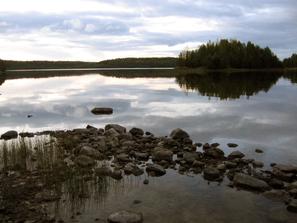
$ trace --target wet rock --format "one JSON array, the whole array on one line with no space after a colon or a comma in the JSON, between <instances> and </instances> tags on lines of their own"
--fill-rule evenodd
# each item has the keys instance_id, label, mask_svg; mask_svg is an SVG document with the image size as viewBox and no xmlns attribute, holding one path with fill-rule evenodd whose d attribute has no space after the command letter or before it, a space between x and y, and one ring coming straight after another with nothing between
<instances>
[{"instance_id":1,"label":"wet rock","mask_svg":"<svg viewBox=\"0 0 297 223\"><path fill-rule=\"evenodd\" d=\"M280 180L288 182L292 182L294 178L294 174L292 173L288 173L281 171L277 168L273 167L272 173L274 177Z\"/></svg>"},{"instance_id":2,"label":"wet rock","mask_svg":"<svg viewBox=\"0 0 297 223\"><path fill-rule=\"evenodd\" d=\"M149 173L153 173L157 176L161 176L165 174L166 174L166 172L164 168L160 165L156 164L149 164L146 169L147 172Z\"/></svg>"},{"instance_id":3,"label":"wet rock","mask_svg":"<svg viewBox=\"0 0 297 223\"><path fill-rule=\"evenodd\" d=\"M297 181L290 183L287 187L287 189L290 189L288 190L293 189L297 189Z\"/></svg>"},{"instance_id":4,"label":"wet rock","mask_svg":"<svg viewBox=\"0 0 297 223\"><path fill-rule=\"evenodd\" d=\"M225 171L226 169L226 168L225 164L219 164L217 167L217 169L221 171Z\"/></svg>"},{"instance_id":5,"label":"wet rock","mask_svg":"<svg viewBox=\"0 0 297 223\"><path fill-rule=\"evenodd\" d=\"M114 178L112 179L121 180L123 178L122 173L120 170L116 170L110 173L110 177Z\"/></svg>"},{"instance_id":6,"label":"wet rock","mask_svg":"<svg viewBox=\"0 0 297 223\"><path fill-rule=\"evenodd\" d=\"M142 223L143 221L143 215L140 213L129 211L124 210L122 211L115 212L110 215L109 215L108 219L107 219L109 223Z\"/></svg>"},{"instance_id":7,"label":"wet rock","mask_svg":"<svg viewBox=\"0 0 297 223\"><path fill-rule=\"evenodd\" d=\"M274 179L271 179L268 183L272 188L276 189L280 189L284 188L284 184L283 181L273 178Z\"/></svg>"},{"instance_id":8,"label":"wet rock","mask_svg":"<svg viewBox=\"0 0 297 223\"><path fill-rule=\"evenodd\" d=\"M182 140L186 139L190 137L188 133L185 131L179 128L176 128L178 129L174 129L170 134L170 137L177 140Z\"/></svg>"},{"instance_id":9,"label":"wet rock","mask_svg":"<svg viewBox=\"0 0 297 223\"><path fill-rule=\"evenodd\" d=\"M147 179L146 178L143 182L143 184L147 185L148 183L149 185L149 180Z\"/></svg>"},{"instance_id":10,"label":"wet rock","mask_svg":"<svg viewBox=\"0 0 297 223\"><path fill-rule=\"evenodd\" d=\"M153 160L159 161L164 160L171 162L173 158L173 152L167 149L159 148L158 147L154 149L153 156Z\"/></svg>"},{"instance_id":11,"label":"wet rock","mask_svg":"<svg viewBox=\"0 0 297 223\"><path fill-rule=\"evenodd\" d=\"M297 199L292 200L289 204L288 203L287 209L290 213L291 212L297 213Z\"/></svg>"},{"instance_id":12,"label":"wet rock","mask_svg":"<svg viewBox=\"0 0 297 223\"><path fill-rule=\"evenodd\" d=\"M252 189L262 191L269 190L269 185L264 181L242 173L236 173L234 176L233 182L235 186L237 186Z\"/></svg>"},{"instance_id":13,"label":"wet rock","mask_svg":"<svg viewBox=\"0 0 297 223\"><path fill-rule=\"evenodd\" d=\"M217 168L211 167L206 167L203 172L203 175L204 179L211 181L218 180L220 177L220 172Z\"/></svg>"},{"instance_id":14,"label":"wet rock","mask_svg":"<svg viewBox=\"0 0 297 223\"><path fill-rule=\"evenodd\" d=\"M206 156L211 157L215 159L225 158L224 157L224 153L221 149L217 148L212 148L205 150L205 152L204 152Z\"/></svg>"},{"instance_id":15,"label":"wet rock","mask_svg":"<svg viewBox=\"0 0 297 223\"><path fill-rule=\"evenodd\" d=\"M210 144L208 143L206 143L204 144L202 149L205 151L211 148Z\"/></svg>"},{"instance_id":16,"label":"wet rock","mask_svg":"<svg viewBox=\"0 0 297 223\"><path fill-rule=\"evenodd\" d=\"M129 132L134 136L143 136L144 135L144 131L142 129L138 128L134 128L136 127L132 128Z\"/></svg>"},{"instance_id":17,"label":"wet rock","mask_svg":"<svg viewBox=\"0 0 297 223\"><path fill-rule=\"evenodd\" d=\"M296 199L297 197L297 189L292 189L288 191L288 192L292 197Z\"/></svg>"},{"instance_id":18,"label":"wet rock","mask_svg":"<svg viewBox=\"0 0 297 223\"><path fill-rule=\"evenodd\" d=\"M200 157L199 156L196 152L185 152L183 155L183 160L190 164L191 164Z\"/></svg>"},{"instance_id":19,"label":"wet rock","mask_svg":"<svg viewBox=\"0 0 297 223\"><path fill-rule=\"evenodd\" d=\"M116 130L119 134L123 134L126 133L126 128L120 125L116 124L107 124L105 127L105 131L108 131L106 130L112 129Z\"/></svg>"},{"instance_id":20,"label":"wet rock","mask_svg":"<svg viewBox=\"0 0 297 223\"><path fill-rule=\"evenodd\" d=\"M258 148L256 148L255 151L257 153L263 153L263 150L262 150Z\"/></svg>"},{"instance_id":21,"label":"wet rock","mask_svg":"<svg viewBox=\"0 0 297 223\"><path fill-rule=\"evenodd\" d=\"M274 167L274 168L286 173L297 173L297 166L290 165L276 164Z\"/></svg>"},{"instance_id":22,"label":"wet rock","mask_svg":"<svg viewBox=\"0 0 297 223\"><path fill-rule=\"evenodd\" d=\"M233 148L238 147L238 145L234 143L228 143L228 145L227 143L228 147Z\"/></svg>"},{"instance_id":23,"label":"wet rock","mask_svg":"<svg viewBox=\"0 0 297 223\"><path fill-rule=\"evenodd\" d=\"M100 108L99 107L92 109L91 112L96 115L100 115L111 114L113 113L113 109L111 108L102 108L104 107Z\"/></svg>"},{"instance_id":24,"label":"wet rock","mask_svg":"<svg viewBox=\"0 0 297 223\"><path fill-rule=\"evenodd\" d=\"M213 143L209 146L216 148L214 147L217 147L221 144L217 143Z\"/></svg>"},{"instance_id":25,"label":"wet rock","mask_svg":"<svg viewBox=\"0 0 297 223\"><path fill-rule=\"evenodd\" d=\"M18 132L14 131L7 131L6 133L2 134L0 139L8 140L17 138L18 136Z\"/></svg>"},{"instance_id":26,"label":"wet rock","mask_svg":"<svg viewBox=\"0 0 297 223\"><path fill-rule=\"evenodd\" d=\"M259 161L253 161L252 164L254 168L262 168L264 166L263 162Z\"/></svg>"},{"instance_id":27,"label":"wet rock","mask_svg":"<svg viewBox=\"0 0 297 223\"><path fill-rule=\"evenodd\" d=\"M87 146L83 146L80 150L79 154L82 155L84 155L98 159L103 158L102 154L99 154L101 153L97 150L91 147Z\"/></svg>"},{"instance_id":28,"label":"wet rock","mask_svg":"<svg viewBox=\"0 0 297 223\"><path fill-rule=\"evenodd\" d=\"M91 166L95 164L95 161L91 158L88 156L84 155L80 155L77 157L76 158L74 162L79 166L82 167L86 167Z\"/></svg>"},{"instance_id":29,"label":"wet rock","mask_svg":"<svg viewBox=\"0 0 297 223\"><path fill-rule=\"evenodd\" d=\"M117 137L121 134L117 132L114 128L111 128L109 129L104 132L104 136L111 138L113 137Z\"/></svg>"},{"instance_id":30,"label":"wet rock","mask_svg":"<svg viewBox=\"0 0 297 223\"><path fill-rule=\"evenodd\" d=\"M286 202L289 200L289 196L288 192L281 190L269 190L271 191L267 191L263 193L263 197L264 196L269 199L273 201Z\"/></svg>"},{"instance_id":31,"label":"wet rock","mask_svg":"<svg viewBox=\"0 0 297 223\"><path fill-rule=\"evenodd\" d=\"M228 157L229 159L242 158L245 156L242 152L238 151L234 151L228 155Z\"/></svg>"},{"instance_id":32,"label":"wet rock","mask_svg":"<svg viewBox=\"0 0 297 223\"><path fill-rule=\"evenodd\" d=\"M139 168L136 164L133 163L129 163L125 165L124 170L125 174L129 175L132 174L135 176L139 176L143 174L144 173L143 169Z\"/></svg>"}]
</instances>

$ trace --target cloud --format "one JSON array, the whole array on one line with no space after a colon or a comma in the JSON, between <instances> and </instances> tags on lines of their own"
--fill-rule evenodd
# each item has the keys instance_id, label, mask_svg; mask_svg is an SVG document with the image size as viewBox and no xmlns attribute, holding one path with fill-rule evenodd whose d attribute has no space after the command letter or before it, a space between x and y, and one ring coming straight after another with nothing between
<instances>
[{"instance_id":1,"label":"cloud","mask_svg":"<svg viewBox=\"0 0 297 223\"><path fill-rule=\"evenodd\" d=\"M24 1L18 0L11 0L1 3L0 14L0 58L11 59L23 59L88 60L95 61L112 58L134 56L175 56L185 47L195 47L209 40L215 41L220 38L235 38L245 41L250 40L262 46L269 46L282 58L288 56L292 53L297 51L297 2L293 0L278 1L274 0L253 0L242 2L231 0L216 1L212 0L166 0L161 2L156 0L138 0L134 1L122 0L58 0L44 2L33 0Z\"/></svg>"}]
</instances>

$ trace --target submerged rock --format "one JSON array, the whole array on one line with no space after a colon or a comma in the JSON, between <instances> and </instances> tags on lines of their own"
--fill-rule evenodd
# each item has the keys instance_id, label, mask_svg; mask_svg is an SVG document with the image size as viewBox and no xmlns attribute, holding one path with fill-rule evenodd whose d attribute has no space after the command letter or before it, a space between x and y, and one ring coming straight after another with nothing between
<instances>
[{"instance_id":1,"label":"submerged rock","mask_svg":"<svg viewBox=\"0 0 297 223\"><path fill-rule=\"evenodd\" d=\"M251 189L262 191L269 190L270 187L269 186L265 181L261 180L245 174L240 173L236 173L233 179L234 185Z\"/></svg>"},{"instance_id":2,"label":"submerged rock","mask_svg":"<svg viewBox=\"0 0 297 223\"><path fill-rule=\"evenodd\" d=\"M96 115L113 114L111 113L113 113L113 109L111 108L95 108L91 110L92 113Z\"/></svg>"},{"instance_id":3,"label":"submerged rock","mask_svg":"<svg viewBox=\"0 0 297 223\"><path fill-rule=\"evenodd\" d=\"M18 136L18 132L11 130L13 131L7 131L6 133L2 134L0 139L8 140L17 138Z\"/></svg>"},{"instance_id":4,"label":"submerged rock","mask_svg":"<svg viewBox=\"0 0 297 223\"><path fill-rule=\"evenodd\" d=\"M129 211L123 210L121 211L115 212L110 215L107 220L108 220L109 223L142 223L143 221L143 217L142 213L140 213Z\"/></svg>"}]
</instances>

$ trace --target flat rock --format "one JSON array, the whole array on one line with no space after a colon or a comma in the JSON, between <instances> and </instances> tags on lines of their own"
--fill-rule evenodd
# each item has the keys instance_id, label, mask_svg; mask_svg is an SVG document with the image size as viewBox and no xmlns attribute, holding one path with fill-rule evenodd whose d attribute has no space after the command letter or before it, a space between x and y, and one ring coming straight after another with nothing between
<instances>
[{"instance_id":1,"label":"flat rock","mask_svg":"<svg viewBox=\"0 0 297 223\"><path fill-rule=\"evenodd\" d=\"M228 156L229 159L242 158L245 156L242 152L238 151L235 151L231 152Z\"/></svg>"},{"instance_id":2,"label":"flat rock","mask_svg":"<svg viewBox=\"0 0 297 223\"><path fill-rule=\"evenodd\" d=\"M297 166L289 165L277 164L273 167L277 169L278 169L283 172L290 173L297 173Z\"/></svg>"},{"instance_id":3,"label":"flat rock","mask_svg":"<svg viewBox=\"0 0 297 223\"><path fill-rule=\"evenodd\" d=\"M13 131L8 131L3 134L2 134L0 139L8 140L17 138L18 136L18 132L11 130Z\"/></svg>"},{"instance_id":4,"label":"flat rock","mask_svg":"<svg viewBox=\"0 0 297 223\"><path fill-rule=\"evenodd\" d=\"M253 177L242 173L235 173L233 181L234 185L251 189L262 191L268 190L270 188L268 184L264 181Z\"/></svg>"},{"instance_id":5,"label":"flat rock","mask_svg":"<svg viewBox=\"0 0 297 223\"><path fill-rule=\"evenodd\" d=\"M143 221L143 217L142 213L140 213L129 211L124 210L116 212L115 212L109 215L108 219L107 219L109 223L142 223Z\"/></svg>"},{"instance_id":6,"label":"flat rock","mask_svg":"<svg viewBox=\"0 0 297 223\"><path fill-rule=\"evenodd\" d=\"M157 176L161 176L165 174L166 174L166 170L160 165L156 164L149 164L146 169L146 170L148 173L152 172Z\"/></svg>"},{"instance_id":7,"label":"flat rock","mask_svg":"<svg viewBox=\"0 0 297 223\"><path fill-rule=\"evenodd\" d=\"M92 108L91 112L96 115L102 115L111 114L113 113L113 109L111 108L99 107L101 108L97 107L93 109Z\"/></svg>"}]
</instances>

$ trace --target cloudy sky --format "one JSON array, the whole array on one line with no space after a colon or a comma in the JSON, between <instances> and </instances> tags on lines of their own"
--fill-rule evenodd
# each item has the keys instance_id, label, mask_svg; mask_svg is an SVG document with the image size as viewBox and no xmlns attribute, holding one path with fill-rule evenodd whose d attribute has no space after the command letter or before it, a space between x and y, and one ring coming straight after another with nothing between
<instances>
[{"instance_id":1,"label":"cloudy sky","mask_svg":"<svg viewBox=\"0 0 297 223\"><path fill-rule=\"evenodd\" d=\"M297 0L247 0L243 1L231 0L102 0L0 0L0 58L4 59L27 60L72 60L95 61L119 57L170 56L176 56L178 52L186 47L196 47L205 42L222 38L234 38L244 41L250 40L262 46L269 46L281 59L297 51Z\"/></svg>"}]
</instances>

